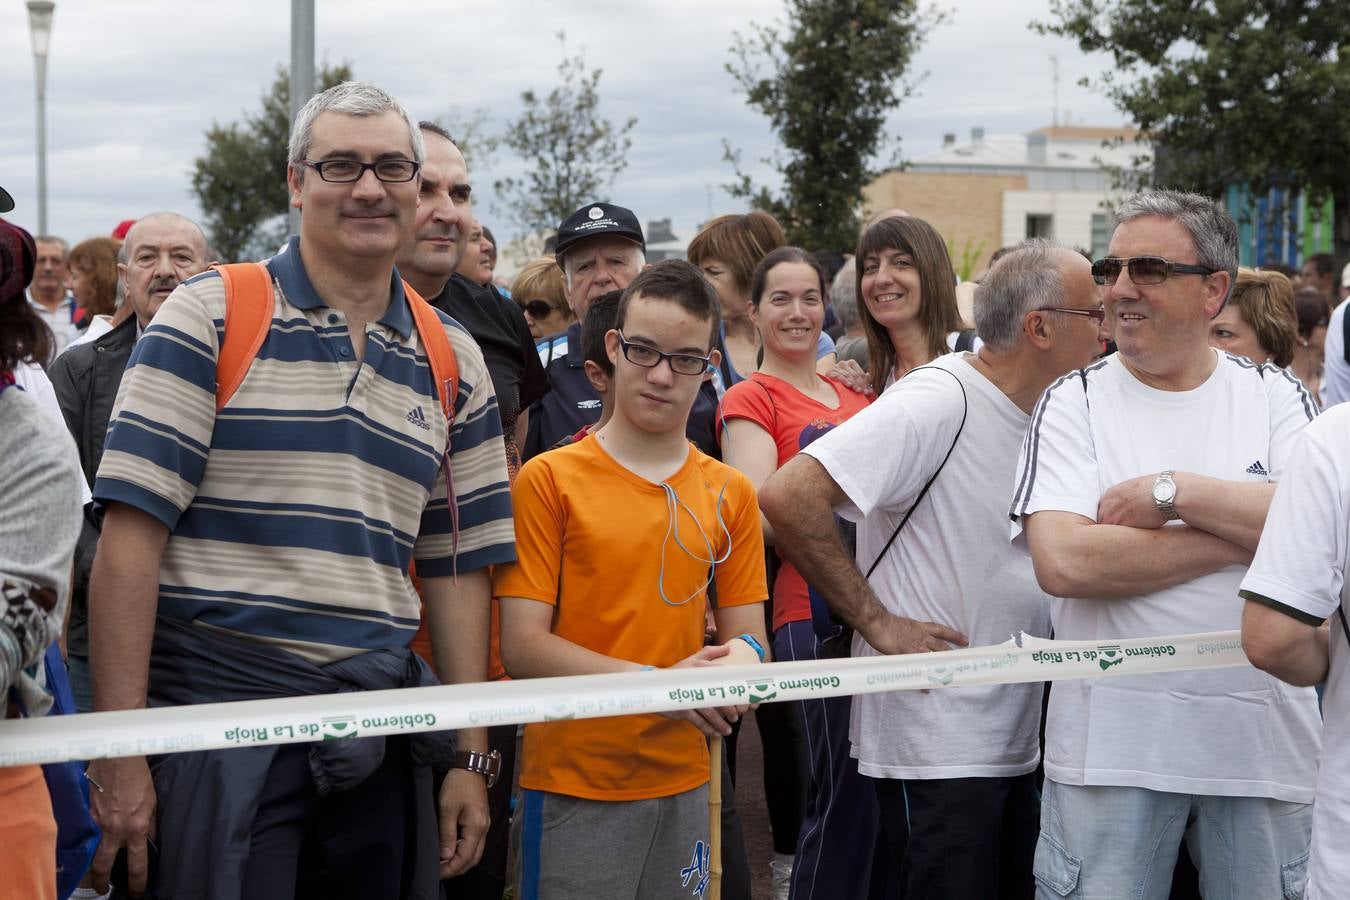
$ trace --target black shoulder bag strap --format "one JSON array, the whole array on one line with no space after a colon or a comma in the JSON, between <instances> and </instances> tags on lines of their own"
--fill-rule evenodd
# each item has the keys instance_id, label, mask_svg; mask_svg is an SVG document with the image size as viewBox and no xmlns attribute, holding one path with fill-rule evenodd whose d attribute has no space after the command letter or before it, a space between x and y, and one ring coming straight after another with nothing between
<instances>
[{"instance_id":1,"label":"black shoulder bag strap","mask_svg":"<svg viewBox=\"0 0 1350 900\"><path fill-rule=\"evenodd\" d=\"M1343 330L1343 355L1347 363L1350 363L1350 307L1347 307L1346 311L1343 315L1342 332Z\"/></svg>"},{"instance_id":2,"label":"black shoulder bag strap","mask_svg":"<svg viewBox=\"0 0 1350 900\"><path fill-rule=\"evenodd\" d=\"M1342 630L1347 640L1347 644L1350 644L1350 625L1347 624L1347 619L1344 605L1343 604L1338 607L1337 611L1340 615Z\"/></svg>"},{"instance_id":3,"label":"black shoulder bag strap","mask_svg":"<svg viewBox=\"0 0 1350 900\"><path fill-rule=\"evenodd\" d=\"M886 555L913 514L930 490L954 451L961 435L968 413L968 397L961 379L949 370L936 366L925 366L912 370L931 369L945 372L955 380L962 393L963 403L963 412L957 431L947 452L938 468L927 481L866 573L865 578L869 579L881 561Z\"/></svg>"}]
</instances>

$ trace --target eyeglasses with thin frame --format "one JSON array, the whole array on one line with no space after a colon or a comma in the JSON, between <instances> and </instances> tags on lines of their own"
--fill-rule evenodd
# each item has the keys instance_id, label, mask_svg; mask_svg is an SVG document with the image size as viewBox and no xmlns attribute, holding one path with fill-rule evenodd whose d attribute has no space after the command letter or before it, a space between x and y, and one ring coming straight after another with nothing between
<instances>
[{"instance_id":1,"label":"eyeglasses with thin frame","mask_svg":"<svg viewBox=\"0 0 1350 900\"><path fill-rule=\"evenodd\" d=\"M303 160L301 164L315 170L323 181L330 183L348 184L359 181L367 170L372 171L378 180L385 183L406 183L412 181L417 175L421 166L413 160L397 158L389 158L370 163L365 163L351 159Z\"/></svg>"},{"instance_id":2,"label":"eyeglasses with thin frame","mask_svg":"<svg viewBox=\"0 0 1350 900\"><path fill-rule=\"evenodd\" d=\"M1041 307L1033 310L1043 312L1047 311L1088 317L1092 319L1099 325L1104 321L1106 313L1104 309L1099 307L1090 309L1059 307Z\"/></svg>"},{"instance_id":3,"label":"eyeglasses with thin frame","mask_svg":"<svg viewBox=\"0 0 1350 900\"><path fill-rule=\"evenodd\" d=\"M1141 285L1152 285L1161 283L1174 275L1189 274L1208 276L1219 270L1199 265L1176 262L1157 256L1138 256L1127 258L1106 257L1093 262L1091 271L1094 279L1098 285L1115 285L1122 270L1128 271L1131 282Z\"/></svg>"},{"instance_id":4,"label":"eyeglasses with thin frame","mask_svg":"<svg viewBox=\"0 0 1350 900\"><path fill-rule=\"evenodd\" d=\"M547 301L542 299L534 299L520 304L524 313L536 320L541 320L545 319L554 311L554 307Z\"/></svg>"},{"instance_id":5,"label":"eyeglasses with thin frame","mask_svg":"<svg viewBox=\"0 0 1350 900\"><path fill-rule=\"evenodd\" d=\"M677 374L689 376L702 375L712 367L711 354L706 357L680 353L667 353L646 345L629 342L620 331L616 331L620 342L622 353L629 362L645 368L655 368L664 360L668 361L672 371Z\"/></svg>"}]
</instances>

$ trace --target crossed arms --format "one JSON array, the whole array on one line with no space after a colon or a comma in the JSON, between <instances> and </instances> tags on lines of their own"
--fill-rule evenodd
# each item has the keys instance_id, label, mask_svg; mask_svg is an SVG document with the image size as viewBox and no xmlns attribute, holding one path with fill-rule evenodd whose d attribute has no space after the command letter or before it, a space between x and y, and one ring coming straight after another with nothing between
<instances>
[{"instance_id":1,"label":"crossed arms","mask_svg":"<svg viewBox=\"0 0 1350 900\"><path fill-rule=\"evenodd\" d=\"M1232 565L1248 565L1258 542L1276 485L1236 483L1185 472L1172 475L1177 486L1175 508L1185 527L1162 527L1166 520L1151 497L1155 475L1136 477L1109 488L1099 502L1096 522L1076 513L1052 510L1031 513L1023 525L1040 587L1053 596L1102 600L1123 599L1181 584Z\"/></svg>"}]
</instances>

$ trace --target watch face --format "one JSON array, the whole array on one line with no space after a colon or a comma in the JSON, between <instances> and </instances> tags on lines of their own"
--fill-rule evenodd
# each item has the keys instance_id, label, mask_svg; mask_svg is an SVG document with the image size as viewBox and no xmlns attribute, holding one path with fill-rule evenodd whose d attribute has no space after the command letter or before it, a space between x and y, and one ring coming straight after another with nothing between
<instances>
[{"instance_id":1,"label":"watch face","mask_svg":"<svg viewBox=\"0 0 1350 900\"><path fill-rule=\"evenodd\" d=\"M1160 480L1153 485L1152 494L1156 502L1161 503L1167 503L1172 501L1175 496L1175 483L1169 480L1164 481Z\"/></svg>"}]
</instances>

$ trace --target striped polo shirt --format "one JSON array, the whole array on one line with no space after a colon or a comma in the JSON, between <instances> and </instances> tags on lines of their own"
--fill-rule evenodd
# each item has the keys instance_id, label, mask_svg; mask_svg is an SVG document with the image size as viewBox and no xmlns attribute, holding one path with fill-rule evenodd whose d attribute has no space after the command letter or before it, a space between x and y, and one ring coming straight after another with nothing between
<instances>
[{"instance_id":1,"label":"striped polo shirt","mask_svg":"<svg viewBox=\"0 0 1350 900\"><path fill-rule=\"evenodd\" d=\"M362 361L356 361L344 313L323 303L305 272L297 238L269 263L277 295L271 328L245 378L225 408L216 413L216 361L224 330L225 291L218 273L206 272L184 283L166 300L137 344L120 388L94 490L96 500L131 504L167 525L170 533L161 563L158 614L278 646L321 664L375 649L405 647L419 626L419 601L407 573L413 557L421 577L438 577L515 559L514 532L501 424L493 389L480 349L458 323L440 314L458 363L459 383L453 426L448 427L398 272L393 275L391 304L381 320L367 324ZM453 484L458 512L458 554L454 557L447 485ZM441 465L449 431L449 471Z\"/></svg>"}]
</instances>

